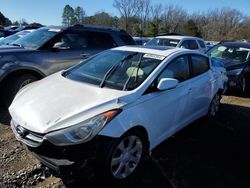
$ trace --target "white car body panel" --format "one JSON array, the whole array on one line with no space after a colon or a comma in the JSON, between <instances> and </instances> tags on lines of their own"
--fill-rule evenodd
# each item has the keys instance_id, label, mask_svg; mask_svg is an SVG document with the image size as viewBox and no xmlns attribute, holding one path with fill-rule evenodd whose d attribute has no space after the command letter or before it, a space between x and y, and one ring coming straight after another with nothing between
<instances>
[{"instance_id":1,"label":"white car body panel","mask_svg":"<svg viewBox=\"0 0 250 188\"><path fill-rule=\"evenodd\" d=\"M70 80L63 77L60 72L48 77L21 90L17 95L9 109L11 115L13 120L25 128L34 132L41 133L46 133L74 125L101 113L114 109L121 108L122 112L118 115L99 132L99 135L118 138L128 130L136 126L142 126L147 131L150 143L150 149L152 149L167 138L193 121L207 113L211 101L213 97L219 89L223 89L223 85L220 79L219 72L210 70L203 74L180 83L176 88L164 91L144 94L145 91L151 83L165 67L169 62L178 56L185 54L197 54L207 56L197 51L175 48L168 50L156 50L144 48L132 47L119 47L112 50L119 50L139 52L158 55L166 57L163 61L138 88L131 91L121 91L107 88L103 88Z\"/></svg>"}]
</instances>

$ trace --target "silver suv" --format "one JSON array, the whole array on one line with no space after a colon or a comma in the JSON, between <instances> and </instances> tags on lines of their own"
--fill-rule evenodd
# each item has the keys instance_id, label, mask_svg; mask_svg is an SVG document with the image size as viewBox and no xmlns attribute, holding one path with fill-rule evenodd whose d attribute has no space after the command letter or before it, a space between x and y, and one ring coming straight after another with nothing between
<instances>
[{"instance_id":1,"label":"silver suv","mask_svg":"<svg viewBox=\"0 0 250 188\"><path fill-rule=\"evenodd\" d=\"M32 82L45 77L60 70L65 69L93 55L110 48L126 45L134 45L135 43L133 39L129 34L122 30L110 28L99 27L95 26L76 25L74 26L65 28L63 27L44 27L37 30L24 37L17 40L7 46L0 46L0 88L1 98L5 105L5 106L9 106L15 95L19 89Z\"/></svg>"},{"instance_id":2,"label":"silver suv","mask_svg":"<svg viewBox=\"0 0 250 188\"><path fill-rule=\"evenodd\" d=\"M155 45L160 46L167 46L183 48L195 50L198 50L204 53L207 51L207 48L203 39L196 37L189 36L175 35L167 35L165 36L159 36L154 38L149 41L146 45L155 46Z\"/></svg>"}]
</instances>

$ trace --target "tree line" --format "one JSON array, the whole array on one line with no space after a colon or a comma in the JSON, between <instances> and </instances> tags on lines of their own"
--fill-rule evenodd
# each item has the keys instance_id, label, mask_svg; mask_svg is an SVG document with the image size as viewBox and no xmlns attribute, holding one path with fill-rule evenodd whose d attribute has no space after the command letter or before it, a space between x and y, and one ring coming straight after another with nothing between
<instances>
[{"instance_id":1,"label":"tree line","mask_svg":"<svg viewBox=\"0 0 250 188\"><path fill-rule=\"evenodd\" d=\"M238 10L227 7L189 14L186 10L179 6L175 5L154 4L149 0L114 0L113 7L117 9L120 15L121 16L112 16L111 14L102 11L98 12L92 16L87 16L83 8L79 6L74 9L69 5L65 5L62 16L62 23L67 26L77 24L91 24L122 28L134 36L140 36L153 37L162 33L177 33L194 36L202 37L206 40L213 40L217 41L224 40L240 40L244 39L250 41L250 18Z\"/></svg>"}]
</instances>

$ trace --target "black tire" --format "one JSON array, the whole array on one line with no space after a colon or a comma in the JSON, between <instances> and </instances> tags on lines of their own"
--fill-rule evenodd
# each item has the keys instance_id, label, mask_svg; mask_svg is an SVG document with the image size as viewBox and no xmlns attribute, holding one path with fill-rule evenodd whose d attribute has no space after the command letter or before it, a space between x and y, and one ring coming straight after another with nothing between
<instances>
[{"instance_id":1,"label":"black tire","mask_svg":"<svg viewBox=\"0 0 250 188\"><path fill-rule=\"evenodd\" d=\"M28 84L37 80L39 79L33 75L29 74L25 74L23 75L17 75L12 77L8 80L6 82L4 87L3 98L4 105L8 108L13 100L15 96L20 89Z\"/></svg>"},{"instance_id":2,"label":"black tire","mask_svg":"<svg viewBox=\"0 0 250 188\"><path fill-rule=\"evenodd\" d=\"M244 75L242 78L240 90L241 90L241 93L244 97L247 93L247 88L248 90L247 85L246 77Z\"/></svg>"},{"instance_id":3,"label":"black tire","mask_svg":"<svg viewBox=\"0 0 250 188\"><path fill-rule=\"evenodd\" d=\"M132 130L134 131L129 131L122 136L118 139L114 140L104 141L100 149L100 151L97 157L97 161L95 169L95 175L99 178L103 179L107 179L117 183L118 182L125 181L134 175L140 167L142 161L146 155L148 150L148 146L147 137L141 132L137 130ZM112 160L117 153L116 154L119 145L123 142L126 144L126 139L128 139L129 138L135 138L140 140L136 140L136 142L141 142L142 146L141 156L138 162L135 167L132 168L133 170L126 177L122 178L122 177L118 178L118 176L115 176L113 171L112 164L111 165ZM132 167L132 163L131 165L128 158L128 163L123 167L126 168L125 166L131 166ZM138 144L134 143L134 146ZM126 160L126 157L124 157L124 160Z\"/></svg>"},{"instance_id":4,"label":"black tire","mask_svg":"<svg viewBox=\"0 0 250 188\"><path fill-rule=\"evenodd\" d=\"M207 116L210 118L214 118L216 116L220 106L220 102L221 98L222 98L220 93L217 92L213 98L210 104Z\"/></svg>"}]
</instances>

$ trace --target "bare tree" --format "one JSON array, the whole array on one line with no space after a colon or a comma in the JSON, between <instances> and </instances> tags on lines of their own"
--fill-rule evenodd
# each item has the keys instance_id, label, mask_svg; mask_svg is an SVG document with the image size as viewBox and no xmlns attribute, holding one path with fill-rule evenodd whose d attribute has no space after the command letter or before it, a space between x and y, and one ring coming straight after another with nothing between
<instances>
[{"instance_id":1,"label":"bare tree","mask_svg":"<svg viewBox=\"0 0 250 188\"><path fill-rule=\"evenodd\" d=\"M166 6L161 17L162 17L163 25L163 32L180 32L181 30L181 26L187 21L188 15L186 11L182 9L183 8L179 6L169 5L167 6Z\"/></svg>"},{"instance_id":2,"label":"bare tree","mask_svg":"<svg viewBox=\"0 0 250 188\"><path fill-rule=\"evenodd\" d=\"M129 19L137 15L139 10L140 0L114 0L113 6L118 10L120 14L124 21L124 26L125 30L128 30L129 28Z\"/></svg>"},{"instance_id":3,"label":"bare tree","mask_svg":"<svg viewBox=\"0 0 250 188\"><path fill-rule=\"evenodd\" d=\"M150 0L139 0L139 8L138 15L140 19L141 32L141 36L142 35L146 32L147 26L150 16L150 12L151 4Z\"/></svg>"}]
</instances>

